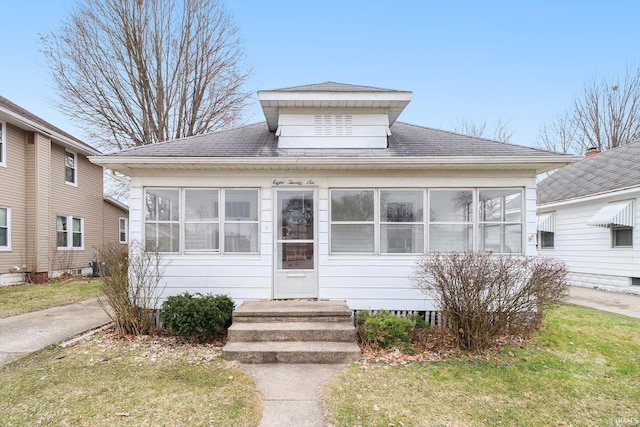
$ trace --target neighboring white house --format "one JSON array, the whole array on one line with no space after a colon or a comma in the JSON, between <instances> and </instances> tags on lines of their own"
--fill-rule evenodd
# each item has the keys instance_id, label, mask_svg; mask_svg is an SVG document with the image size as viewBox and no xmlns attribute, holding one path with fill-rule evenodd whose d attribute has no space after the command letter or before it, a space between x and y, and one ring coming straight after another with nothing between
<instances>
[{"instance_id":1,"label":"neighboring white house","mask_svg":"<svg viewBox=\"0 0 640 427\"><path fill-rule=\"evenodd\" d=\"M92 157L91 161L131 177L130 241L146 241L161 248L168 263L165 275L167 285L164 296L185 292L227 293L238 303L244 300L310 298L346 300L352 309L429 310L434 307L411 283L416 257L431 251L489 250L530 255L536 254L536 175L576 161L575 157L403 123L395 121L410 100L411 92L327 82L318 84L257 92L267 121L224 131L136 148L109 155Z\"/></svg>"},{"instance_id":2,"label":"neighboring white house","mask_svg":"<svg viewBox=\"0 0 640 427\"><path fill-rule=\"evenodd\" d=\"M592 287L636 293L640 293L640 231L637 226L640 215L640 142L634 142L605 152L592 154L588 153L585 159L575 164L560 169L539 183L538 188L539 240L539 254L556 257L566 262L570 273L568 278L574 285Z\"/></svg>"}]
</instances>

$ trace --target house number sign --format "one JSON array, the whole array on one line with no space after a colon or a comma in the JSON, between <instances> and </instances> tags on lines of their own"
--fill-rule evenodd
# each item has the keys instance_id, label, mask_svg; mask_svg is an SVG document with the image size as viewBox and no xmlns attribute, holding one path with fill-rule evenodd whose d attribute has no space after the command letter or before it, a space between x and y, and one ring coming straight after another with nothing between
<instances>
[{"instance_id":1,"label":"house number sign","mask_svg":"<svg viewBox=\"0 0 640 427\"><path fill-rule=\"evenodd\" d=\"M315 181L313 179L289 178L284 178L282 179L273 179L272 183L274 187L275 186L306 186L315 185Z\"/></svg>"}]
</instances>

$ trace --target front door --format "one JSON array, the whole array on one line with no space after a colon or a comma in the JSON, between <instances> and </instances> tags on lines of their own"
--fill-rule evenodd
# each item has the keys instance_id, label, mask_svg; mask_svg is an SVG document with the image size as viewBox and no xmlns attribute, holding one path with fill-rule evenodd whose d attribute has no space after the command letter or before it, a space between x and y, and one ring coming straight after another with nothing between
<instances>
[{"instance_id":1,"label":"front door","mask_svg":"<svg viewBox=\"0 0 640 427\"><path fill-rule=\"evenodd\" d=\"M274 298L278 299L295 298L317 298L316 258L315 241L316 232L315 225L315 191L308 189L294 190L276 190L276 199L275 214L276 218L275 233L275 267Z\"/></svg>"}]
</instances>

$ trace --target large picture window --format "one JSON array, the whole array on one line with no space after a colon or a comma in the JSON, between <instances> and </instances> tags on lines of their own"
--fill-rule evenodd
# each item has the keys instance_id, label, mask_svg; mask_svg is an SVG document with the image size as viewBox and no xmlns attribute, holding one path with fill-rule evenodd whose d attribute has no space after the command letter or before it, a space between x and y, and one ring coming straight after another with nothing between
<instances>
[{"instance_id":1,"label":"large picture window","mask_svg":"<svg viewBox=\"0 0 640 427\"><path fill-rule=\"evenodd\" d=\"M5 207L0 207L0 250L10 250L11 246L10 225L10 209Z\"/></svg>"},{"instance_id":2,"label":"large picture window","mask_svg":"<svg viewBox=\"0 0 640 427\"><path fill-rule=\"evenodd\" d=\"M374 253L375 246L374 190L331 190L331 253Z\"/></svg>"},{"instance_id":3,"label":"large picture window","mask_svg":"<svg viewBox=\"0 0 640 427\"><path fill-rule=\"evenodd\" d=\"M65 249L83 249L84 245L84 219L71 216L66 216L58 215L56 218L56 236L57 248L62 250Z\"/></svg>"},{"instance_id":4,"label":"large picture window","mask_svg":"<svg viewBox=\"0 0 640 427\"><path fill-rule=\"evenodd\" d=\"M381 243L380 252L385 253L424 253L424 225L423 221L424 207L424 190L380 190L380 235Z\"/></svg>"},{"instance_id":5,"label":"large picture window","mask_svg":"<svg viewBox=\"0 0 640 427\"><path fill-rule=\"evenodd\" d=\"M490 250L499 253L522 253L523 203L522 191L518 189L480 189L479 193L478 232L479 250L484 251Z\"/></svg>"},{"instance_id":6,"label":"large picture window","mask_svg":"<svg viewBox=\"0 0 640 427\"><path fill-rule=\"evenodd\" d=\"M429 195L429 250L433 252L468 251L473 251L473 216L474 196L472 190L430 190Z\"/></svg>"},{"instance_id":7,"label":"large picture window","mask_svg":"<svg viewBox=\"0 0 640 427\"><path fill-rule=\"evenodd\" d=\"M259 245L259 192L254 189L222 189L200 188L178 189L156 189L148 188L145 192L145 240L148 248L157 248L160 252L179 253L197 253L201 252L212 253L257 253ZM222 202L226 208L221 210Z\"/></svg>"},{"instance_id":8,"label":"large picture window","mask_svg":"<svg viewBox=\"0 0 640 427\"><path fill-rule=\"evenodd\" d=\"M429 252L492 251L498 253L522 253L524 248L523 239L524 216L523 211L523 190L519 188L495 189L330 189L330 252L334 254L346 253L417 254Z\"/></svg>"}]
</instances>

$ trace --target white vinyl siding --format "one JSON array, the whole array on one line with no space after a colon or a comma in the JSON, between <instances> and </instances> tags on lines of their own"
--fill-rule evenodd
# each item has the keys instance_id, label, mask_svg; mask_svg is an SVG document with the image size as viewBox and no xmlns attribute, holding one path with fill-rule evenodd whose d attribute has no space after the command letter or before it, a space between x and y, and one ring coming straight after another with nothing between
<instances>
[{"instance_id":1,"label":"white vinyl siding","mask_svg":"<svg viewBox=\"0 0 640 427\"><path fill-rule=\"evenodd\" d=\"M79 250L84 249L84 219L70 216L57 215L56 220L56 242L57 249L62 250L68 249Z\"/></svg>"},{"instance_id":2,"label":"white vinyl siding","mask_svg":"<svg viewBox=\"0 0 640 427\"><path fill-rule=\"evenodd\" d=\"M11 251L11 209L4 207L0 207L0 251Z\"/></svg>"},{"instance_id":3,"label":"white vinyl siding","mask_svg":"<svg viewBox=\"0 0 640 427\"><path fill-rule=\"evenodd\" d=\"M259 208L258 191L254 189L222 189L188 188L179 189L147 188L145 192L145 240L147 248L154 248L165 253L259 253ZM224 204L225 208L221 213L219 207ZM220 236L224 236L223 242Z\"/></svg>"}]
</instances>

